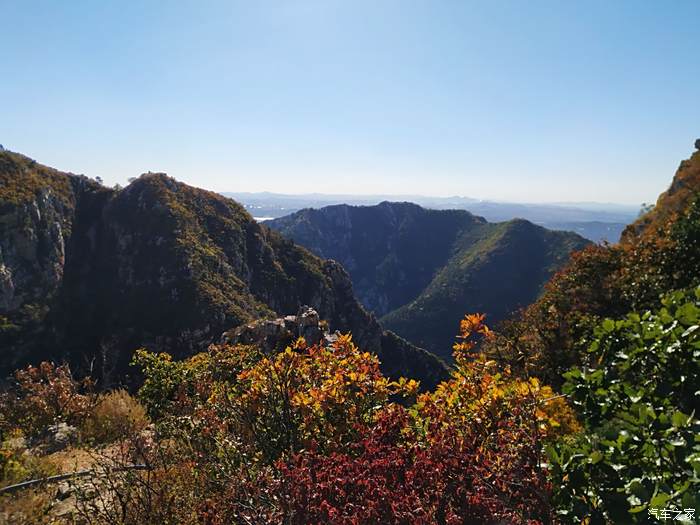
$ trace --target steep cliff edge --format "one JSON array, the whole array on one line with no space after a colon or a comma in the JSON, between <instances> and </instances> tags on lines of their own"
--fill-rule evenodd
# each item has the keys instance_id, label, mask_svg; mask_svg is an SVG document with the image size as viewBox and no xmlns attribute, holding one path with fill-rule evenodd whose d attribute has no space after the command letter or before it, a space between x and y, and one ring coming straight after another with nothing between
<instances>
[{"instance_id":1,"label":"steep cliff edge","mask_svg":"<svg viewBox=\"0 0 700 525\"><path fill-rule=\"evenodd\" d=\"M256 319L295 313L303 304L315 308L334 330L351 331L358 345L377 353L386 368L414 377L413 367L427 372L420 379L432 383L444 374L444 365L433 356L404 342L399 353L375 320L355 299L348 276L338 263L324 261L254 221L240 205L217 194L182 184L163 174L144 174L123 190L107 189L84 177L58 172L17 154L5 151L0 153L0 361L3 371L40 359L66 359L85 368L92 367L107 381L125 376L132 351L141 345L183 356L202 349L228 329ZM389 362L401 353L403 363Z\"/></svg>"}]
</instances>

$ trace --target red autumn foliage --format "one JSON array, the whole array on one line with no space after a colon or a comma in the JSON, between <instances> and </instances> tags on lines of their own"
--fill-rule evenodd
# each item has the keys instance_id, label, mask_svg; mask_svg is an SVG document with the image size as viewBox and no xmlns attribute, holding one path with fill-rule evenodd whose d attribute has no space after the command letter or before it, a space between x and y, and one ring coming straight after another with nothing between
<instances>
[{"instance_id":1,"label":"red autumn foliage","mask_svg":"<svg viewBox=\"0 0 700 525\"><path fill-rule=\"evenodd\" d=\"M65 364L57 366L53 363L43 362L38 366L29 366L15 372L14 380L8 391L3 393L2 404L8 420L6 424L12 427L22 429L26 434L35 435L45 431L48 426L60 422L65 422L75 425L80 423L88 414L95 398L90 393L94 384L89 377L79 380L74 379L69 366Z\"/></svg>"},{"instance_id":2,"label":"red autumn foliage","mask_svg":"<svg viewBox=\"0 0 700 525\"><path fill-rule=\"evenodd\" d=\"M429 446L423 446L411 436L411 420L407 411L399 406L383 412L375 425L365 430L363 437L346 451L325 455L312 451L296 455L290 463L281 465L282 476L280 490L284 503L284 511L294 525L320 524L345 525L394 524L428 525L436 524L551 523L551 511L546 499L549 491L544 472L538 463L539 445L525 429L509 420L499 421L488 445L484 447L484 437L479 432L449 427L434 429Z\"/></svg>"}]
</instances>

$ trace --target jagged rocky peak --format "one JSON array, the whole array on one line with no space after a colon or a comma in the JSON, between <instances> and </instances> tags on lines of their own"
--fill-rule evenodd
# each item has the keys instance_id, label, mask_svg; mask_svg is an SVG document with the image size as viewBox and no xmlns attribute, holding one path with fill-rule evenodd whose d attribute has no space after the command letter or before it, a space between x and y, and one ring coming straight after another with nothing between
<instances>
[{"instance_id":1,"label":"jagged rocky peak","mask_svg":"<svg viewBox=\"0 0 700 525\"><path fill-rule=\"evenodd\" d=\"M220 343L252 345L258 346L266 353L278 352L289 346L299 338L303 338L308 345L314 345L318 344L329 345L337 340L338 332L330 333L327 322L322 320L316 310L308 306L302 306L296 315L290 315L271 320L267 319L259 320L246 324L224 333L220 339Z\"/></svg>"}]
</instances>

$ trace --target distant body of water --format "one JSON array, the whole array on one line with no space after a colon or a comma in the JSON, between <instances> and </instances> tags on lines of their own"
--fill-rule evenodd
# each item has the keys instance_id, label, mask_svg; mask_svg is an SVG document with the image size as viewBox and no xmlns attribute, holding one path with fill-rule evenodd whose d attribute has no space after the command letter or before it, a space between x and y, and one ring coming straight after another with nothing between
<instances>
[{"instance_id":1,"label":"distant body of water","mask_svg":"<svg viewBox=\"0 0 700 525\"><path fill-rule=\"evenodd\" d=\"M253 217L257 222L261 222L271 220L275 218L273 217Z\"/></svg>"}]
</instances>

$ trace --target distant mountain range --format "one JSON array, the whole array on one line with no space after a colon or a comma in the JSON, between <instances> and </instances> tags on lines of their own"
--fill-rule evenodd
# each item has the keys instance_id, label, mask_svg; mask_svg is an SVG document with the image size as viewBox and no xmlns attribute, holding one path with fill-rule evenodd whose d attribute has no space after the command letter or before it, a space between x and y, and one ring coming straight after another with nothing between
<instances>
[{"instance_id":1,"label":"distant mountain range","mask_svg":"<svg viewBox=\"0 0 700 525\"><path fill-rule=\"evenodd\" d=\"M553 230L573 231L595 242L617 242L625 226L637 218L641 206L588 202L570 203L536 204L485 201L464 197L429 197L418 195L369 195L365 196L351 195L312 194L294 195L263 192L261 193L223 193L244 205L253 216L265 219L278 218L306 208L317 208L338 204L363 205L375 205L383 201L396 202L413 202L426 208L439 210L454 209L466 210L491 222L500 222L518 218L524 219Z\"/></svg>"},{"instance_id":2,"label":"distant mountain range","mask_svg":"<svg viewBox=\"0 0 700 525\"><path fill-rule=\"evenodd\" d=\"M203 350L226 331L258 319L297 313L302 305L312 306L333 330L351 331L359 347L378 354L386 375L416 377L429 387L446 375L445 364L433 355L384 330L354 297L349 276L337 262L325 261L255 221L241 205L218 194L185 185L163 174L145 173L123 189L109 189L86 177L60 172L17 153L0 150L0 371L5 373L27 363L45 360L68 361L83 371L92 370L104 384L125 379L133 351L142 346L181 357Z\"/></svg>"},{"instance_id":3,"label":"distant mountain range","mask_svg":"<svg viewBox=\"0 0 700 525\"><path fill-rule=\"evenodd\" d=\"M487 314L490 322L496 322L534 301L552 274L566 262L571 251L583 248L591 242L574 233L551 231L522 219L491 223L464 210L429 210L412 203L385 202L374 206L337 205L299 211L288 216L268 221L267 225L322 257L339 261L349 273L359 300L379 317L381 323L406 339L449 360L459 321L465 313L479 312Z\"/></svg>"}]
</instances>

